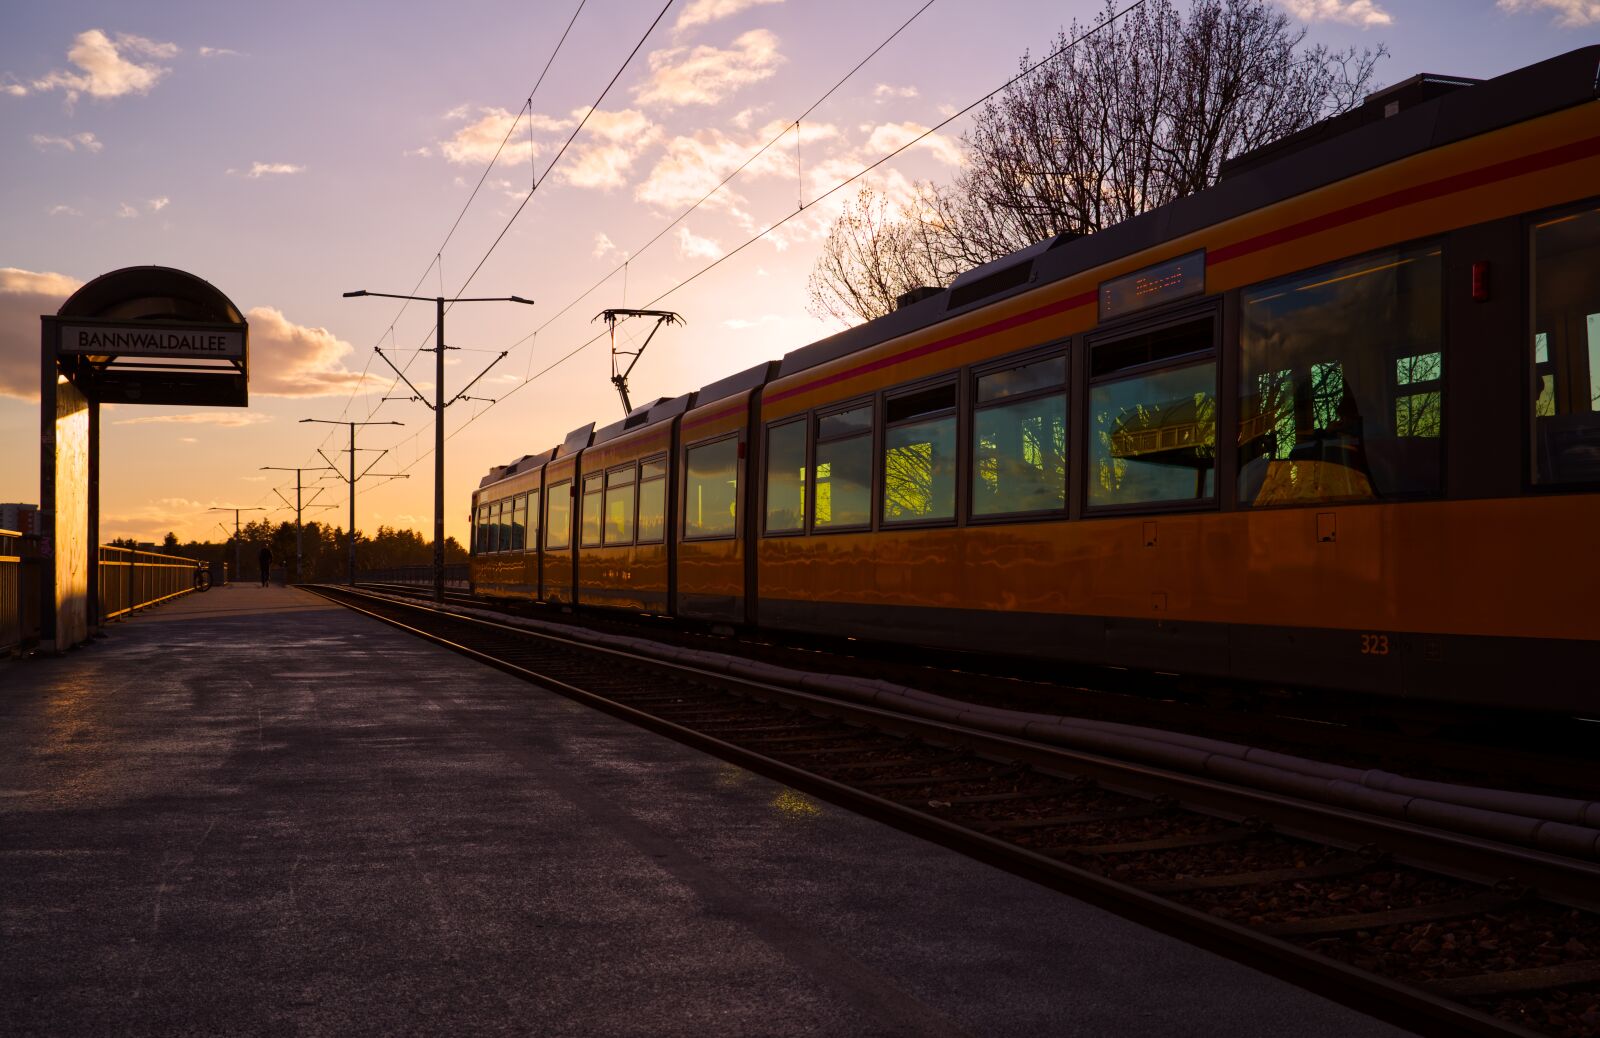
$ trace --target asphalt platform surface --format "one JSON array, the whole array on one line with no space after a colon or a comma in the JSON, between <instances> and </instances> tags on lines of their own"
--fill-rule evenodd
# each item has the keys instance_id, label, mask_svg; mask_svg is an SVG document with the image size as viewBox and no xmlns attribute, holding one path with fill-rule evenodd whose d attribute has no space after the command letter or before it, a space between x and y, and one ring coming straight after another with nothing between
<instances>
[{"instance_id":1,"label":"asphalt platform surface","mask_svg":"<svg viewBox=\"0 0 1600 1038\"><path fill-rule=\"evenodd\" d=\"M295 589L235 585L188 597L107 629L107 637L63 657L0 663L0 1033L7 1035L794 1035L1375 1036L1401 1033L1357 1013L594 712Z\"/></svg>"}]
</instances>

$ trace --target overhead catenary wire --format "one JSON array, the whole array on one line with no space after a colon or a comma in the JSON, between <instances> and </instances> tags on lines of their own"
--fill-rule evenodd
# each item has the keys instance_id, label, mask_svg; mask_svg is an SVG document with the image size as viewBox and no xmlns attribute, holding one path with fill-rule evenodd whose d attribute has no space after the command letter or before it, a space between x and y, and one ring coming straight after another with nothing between
<instances>
[{"instance_id":1,"label":"overhead catenary wire","mask_svg":"<svg viewBox=\"0 0 1600 1038\"><path fill-rule=\"evenodd\" d=\"M466 290L487 262L528 204L584 128L637 55L676 0L666 0L657 15L577 124L546 167L544 173L534 178L532 186L472 271L455 292L459 295ZM385 401L381 399L368 412L369 419L380 409ZM385 394L390 393L400 380L397 376ZM453 308L453 303L445 308L446 314ZM531 116L531 98L530 94L530 120ZM534 161L530 154L530 165Z\"/></svg>"},{"instance_id":2,"label":"overhead catenary wire","mask_svg":"<svg viewBox=\"0 0 1600 1038\"><path fill-rule=\"evenodd\" d=\"M442 255L502 154L523 113L527 115L529 122L530 142L529 165L534 167L534 158L531 144L533 100L586 4L587 0L580 0L528 95L521 113L513 120L506 133L440 245L435 251L434 259L422 272L408 295L415 295L431 270L438 264L441 281L441 295L443 290ZM364 367L340 413L341 417L346 415L367 378L375 352L369 351ZM387 329L392 343L395 327L412 301L407 300L402 303ZM367 417L369 421L379 407L368 407ZM333 435L330 431L319 446L326 446ZM394 380L386 393L392 390L399 380Z\"/></svg>"},{"instance_id":3,"label":"overhead catenary wire","mask_svg":"<svg viewBox=\"0 0 1600 1038\"><path fill-rule=\"evenodd\" d=\"M1048 63L1145 4L1149 0L1134 0L1127 5L983 95L819 194L803 208L796 208L735 247L665 290L643 305L651 307L686 287L825 199L854 183L1015 84L1026 78ZM606 337L603 331L580 343L548 365L503 393L495 403L502 403L525 387ZM492 404L468 418L445 438L450 439L463 431L496 405ZM547 322L534 332L508 347L513 349L547 326ZM412 466L432 451L426 451L413 461Z\"/></svg>"}]
</instances>

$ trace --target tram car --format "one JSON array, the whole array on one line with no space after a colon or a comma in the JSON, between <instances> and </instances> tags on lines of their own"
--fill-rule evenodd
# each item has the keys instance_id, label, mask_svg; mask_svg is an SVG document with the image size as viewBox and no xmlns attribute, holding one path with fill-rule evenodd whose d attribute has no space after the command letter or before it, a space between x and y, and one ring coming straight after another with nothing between
<instances>
[{"instance_id":1,"label":"tram car","mask_svg":"<svg viewBox=\"0 0 1600 1038\"><path fill-rule=\"evenodd\" d=\"M1360 108L1228 163L1217 186L1088 237L1050 239L960 276L947 289L910 292L897 311L685 395L639 407L614 425L577 429L558 447L491 470L473 496L472 578L476 593L765 628L1438 700L1567 711L1593 708L1600 637L1600 47L1587 47L1486 82L1420 76L1373 96Z\"/></svg>"}]
</instances>

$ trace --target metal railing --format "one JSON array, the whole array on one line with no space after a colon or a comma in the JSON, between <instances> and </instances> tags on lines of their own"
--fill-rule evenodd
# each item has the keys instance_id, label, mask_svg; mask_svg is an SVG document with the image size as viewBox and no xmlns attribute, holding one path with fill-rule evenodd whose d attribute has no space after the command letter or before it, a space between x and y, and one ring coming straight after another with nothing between
<instances>
[{"instance_id":1,"label":"metal railing","mask_svg":"<svg viewBox=\"0 0 1600 1038\"><path fill-rule=\"evenodd\" d=\"M392 567L360 571L357 575L360 582L373 583L394 583L424 586L433 586L433 568L430 564ZM469 565L464 563L446 565L444 569L445 585L450 588L467 591L470 581Z\"/></svg>"},{"instance_id":2,"label":"metal railing","mask_svg":"<svg viewBox=\"0 0 1600 1038\"><path fill-rule=\"evenodd\" d=\"M198 563L193 559L102 545L99 549L99 604L101 620L109 620L195 590L195 576Z\"/></svg>"}]
</instances>

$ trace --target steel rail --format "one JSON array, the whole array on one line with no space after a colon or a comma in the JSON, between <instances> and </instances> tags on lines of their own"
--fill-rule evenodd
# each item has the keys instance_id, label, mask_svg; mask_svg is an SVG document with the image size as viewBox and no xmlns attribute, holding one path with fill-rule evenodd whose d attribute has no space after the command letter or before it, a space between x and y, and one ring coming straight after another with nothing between
<instances>
[{"instance_id":1,"label":"steel rail","mask_svg":"<svg viewBox=\"0 0 1600 1038\"><path fill-rule=\"evenodd\" d=\"M694 681L758 700L781 701L850 723L968 750L988 759L1023 763L1059 778L1085 774L1110 788L1173 795L1188 806L1225 817L1258 818L1325 845L1367 846L1376 834L1407 844L1397 853L1428 869L1475 880L1498 878L1504 870L1480 872L1439 867L1426 852L1412 859L1410 850L1427 851L1436 837L1452 849L1488 862L1496 852L1551 857L1268 793L1225 786L1214 781L896 713L779 686L340 587L309 585L305 588L346 607L492 667L835 804L962 853L1395 1024L1428 1035L1532 1036L1538 1034L1422 989L1403 984L1047 856L682 725L350 601L354 599L509 635L556 643L567 651L618 658L643 667L679 673Z\"/></svg>"}]
</instances>

